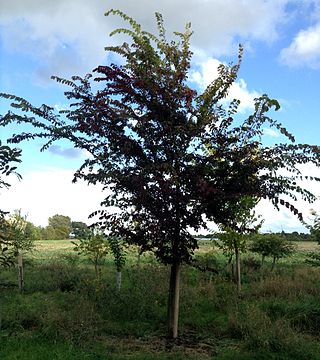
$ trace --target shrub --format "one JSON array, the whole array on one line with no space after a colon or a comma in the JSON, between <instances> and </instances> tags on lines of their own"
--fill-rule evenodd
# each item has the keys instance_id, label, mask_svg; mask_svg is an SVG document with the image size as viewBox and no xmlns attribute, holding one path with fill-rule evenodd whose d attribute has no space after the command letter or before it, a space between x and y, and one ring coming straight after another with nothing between
<instances>
[{"instance_id":1,"label":"shrub","mask_svg":"<svg viewBox=\"0 0 320 360\"><path fill-rule=\"evenodd\" d=\"M108 253L110 249L110 245L106 240L104 235L100 233L96 233L92 232L90 237L85 239L80 239L79 242L71 242L75 245L74 250L80 255L82 254L89 258L90 262L94 263L95 273L98 277L100 270L100 266Z\"/></svg>"},{"instance_id":2,"label":"shrub","mask_svg":"<svg viewBox=\"0 0 320 360\"><path fill-rule=\"evenodd\" d=\"M245 270L249 271L250 272L259 270L261 267L261 262L259 261L255 258L251 256L252 257L247 257L242 260L243 265Z\"/></svg>"},{"instance_id":3,"label":"shrub","mask_svg":"<svg viewBox=\"0 0 320 360\"><path fill-rule=\"evenodd\" d=\"M287 240L283 237L275 234L260 234L256 235L250 247L251 251L258 254L262 256L262 265L263 265L265 257L272 257L273 259L271 270L273 270L276 262L278 259L286 257L291 256L295 250L295 245Z\"/></svg>"},{"instance_id":4,"label":"shrub","mask_svg":"<svg viewBox=\"0 0 320 360\"><path fill-rule=\"evenodd\" d=\"M7 219L0 215L0 266L7 267L13 266L15 262L16 256L20 253L31 251L34 247L34 239L31 237L29 235L26 218L22 216L20 211L16 211Z\"/></svg>"},{"instance_id":5,"label":"shrub","mask_svg":"<svg viewBox=\"0 0 320 360\"><path fill-rule=\"evenodd\" d=\"M305 261L308 265L313 266L320 266L320 252L309 252Z\"/></svg>"}]
</instances>

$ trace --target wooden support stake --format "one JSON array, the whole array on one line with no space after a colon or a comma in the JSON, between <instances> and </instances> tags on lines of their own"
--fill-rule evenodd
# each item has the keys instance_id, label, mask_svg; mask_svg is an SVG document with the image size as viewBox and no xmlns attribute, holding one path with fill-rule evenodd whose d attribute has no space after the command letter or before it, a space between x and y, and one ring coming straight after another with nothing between
<instances>
[{"instance_id":1,"label":"wooden support stake","mask_svg":"<svg viewBox=\"0 0 320 360\"><path fill-rule=\"evenodd\" d=\"M21 253L18 253L18 283L20 292L23 292L24 286L24 272L23 261L23 257Z\"/></svg>"}]
</instances>

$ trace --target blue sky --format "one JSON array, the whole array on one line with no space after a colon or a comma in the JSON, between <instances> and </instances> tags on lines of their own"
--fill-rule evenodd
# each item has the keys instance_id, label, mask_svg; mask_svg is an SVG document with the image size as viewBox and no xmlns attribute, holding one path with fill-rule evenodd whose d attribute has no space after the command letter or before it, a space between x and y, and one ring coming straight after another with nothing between
<instances>
[{"instance_id":1,"label":"blue sky","mask_svg":"<svg viewBox=\"0 0 320 360\"><path fill-rule=\"evenodd\" d=\"M77 74L84 75L98 65L108 63L112 58L104 51L104 47L118 42L122 39L107 36L113 29L124 25L117 17L104 17L104 12L111 8L123 10L138 21L148 30L155 31L154 11L162 12L169 38L173 31L182 31L185 23L191 21L194 33L191 42L194 55L190 78L193 86L201 90L216 76L218 63L236 60L239 42L244 45L244 58L237 82L230 91L230 98L236 97L241 100L241 116L248 116L252 110L253 98L264 92L280 101L282 108L275 116L294 134L298 142L319 144L320 50L320 0L163 0L159 1L137 0L133 1L117 0L58 0L54 1L28 0L0 0L0 92L13 93L26 98L36 105L47 104L59 109L67 105L63 95L64 88L50 80L51 75L66 77ZM10 210L21 208L33 223L45 225L48 217L57 213L68 215L74 220L87 221L87 215L98 207L102 198L101 189L81 183L75 185L71 184L72 174L85 158L85 153L70 148L67 143L60 143L44 153L40 153L41 141L36 141L19 145L23 150L23 161L19 169L24 179L19 182L13 177L11 190L2 190L0 194L1 207ZM265 202L257 207L265 218L264 230L303 231L303 226L285 209L278 212ZM279 142L283 139L277 132L265 129L265 143ZM299 201L296 206L302 210L307 220L310 208L319 209L319 202L309 205ZM6 129L0 128L0 139L4 140L18 129L12 126ZM302 169L305 175L319 175L319 170L307 165ZM308 182L306 186L316 194L320 195L320 185ZM8 103L0 99L0 114L8 110Z\"/></svg>"}]
</instances>

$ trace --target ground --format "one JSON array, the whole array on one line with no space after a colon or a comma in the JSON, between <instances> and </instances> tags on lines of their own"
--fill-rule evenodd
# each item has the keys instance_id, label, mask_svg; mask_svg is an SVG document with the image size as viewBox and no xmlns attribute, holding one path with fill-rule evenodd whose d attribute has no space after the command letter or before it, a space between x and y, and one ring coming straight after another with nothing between
<instances>
[{"instance_id":1,"label":"ground","mask_svg":"<svg viewBox=\"0 0 320 360\"><path fill-rule=\"evenodd\" d=\"M0 270L0 313L1 317L0 348L0 359L42 360L45 353L52 359L109 359L113 360L128 359L198 359L320 359L320 309L319 305L320 289L320 269L307 266L304 262L308 251L317 250L319 246L312 242L298 243L298 250L293 257L279 262L274 272L270 272L271 263L267 262L264 268L259 267L259 259L248 253L243 256L243 291L239 296L228 272L224 256L208 241L202 241L196 256L198 261L216 267L218 274L200 271L190 266L183 266L181 290L180 334L179 341L171 342L166 339L166 303L169 271L166 267L157 263L152 254L145 254L139 259L137 249L129 248L127 263L123 271L123 282L121 292L116 291L115 269L110 255L102 265L100 277L95 277L93 265L85 258L77 255L70 240L38 241L34 253L25 256L25 291L20 295L17 285L17 272L16 268Z\"/></svg>"}]
</instances>

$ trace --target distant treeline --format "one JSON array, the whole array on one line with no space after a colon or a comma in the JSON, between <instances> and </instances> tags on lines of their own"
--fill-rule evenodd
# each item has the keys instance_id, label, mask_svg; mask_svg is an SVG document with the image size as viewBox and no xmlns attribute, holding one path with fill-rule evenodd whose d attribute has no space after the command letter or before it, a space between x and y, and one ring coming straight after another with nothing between
<instances>
[{"instance_id":1,"label":"distant treeline","mask_svg":"<svg viewBox=\"0 0 320 360\"><path fill-rule=\"evenodd\" d=\"M56 214L48 218L48 225L44 227L35 225L31 222L26 220L26 218L21 215L20 211L16 211L15 213L11 215L11 218L20 219L24 226L24 234L27 239L34 240L59 240L71 238L87 238L89 233L91 233L91 231L85 223L80 221L71 221L71 218L68 216Z\"/></svg>"},{"instance_id":2,"label":"distant treeline","mask_svg":"<svg viewBox=\"0 0 320 360\"><path fill-rule=\"evenodd\" d=\"M300 233L295 231L290 233L282 231L283 232L272 233L274 234L285 238L286 240L291 241L316 241L316 239L309 233ZM196 235L195 238L198 239L208 239L208 240L217 238L217 233L210 233L212 234L208 234L202 235L204 234ZM258 235L263 236L269 234L270 234L270 232L268 233L261 233Z\"/></svg>"}]
</instances>

